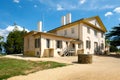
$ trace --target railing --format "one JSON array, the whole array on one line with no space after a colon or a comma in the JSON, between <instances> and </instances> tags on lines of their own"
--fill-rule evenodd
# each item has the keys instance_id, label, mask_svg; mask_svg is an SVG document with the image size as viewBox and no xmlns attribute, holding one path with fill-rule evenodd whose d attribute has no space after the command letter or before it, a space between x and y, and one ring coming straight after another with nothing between
<instances>
[{"instance_id":1,"label":"railing","mask_svg":"<svg viewBox=\"0 0 120 80\"><path fill-rule=\"evenodd\" d=\"M75 49L66 48L63 50L63 54L60 56L71 56L74 52L75 54Z\"/></svg>"}]
</instances>

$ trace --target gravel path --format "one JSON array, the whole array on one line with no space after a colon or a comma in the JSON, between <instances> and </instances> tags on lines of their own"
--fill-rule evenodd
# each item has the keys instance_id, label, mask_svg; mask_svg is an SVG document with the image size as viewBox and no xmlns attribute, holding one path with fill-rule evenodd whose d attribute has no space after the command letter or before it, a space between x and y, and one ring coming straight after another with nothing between
<instances>
[{"instance_id":1,"label":"gravel path","mask_svg":"<svg viewBox=\"0 0 120 80\"><path fill-rule=\"evenodd\" d=\"M61 62L71 64L69 63L73 64L65 67L55 68L56 69L51 69L40 71L26 75L22 75L9 78L8 80L120 80L120 60L119 58L109 57L105 57L93 56L93 63L91 64L78 64L73 62L77 61L77 57L67 57L51 58L39 58L23 57L25 58L21 57L17 56L18 57L14 56L5 56L8 57L21 59L37 61L42 61L40 60L45 61L43 60L48 61L46 60Z\"/></svg>"}]
</instances>

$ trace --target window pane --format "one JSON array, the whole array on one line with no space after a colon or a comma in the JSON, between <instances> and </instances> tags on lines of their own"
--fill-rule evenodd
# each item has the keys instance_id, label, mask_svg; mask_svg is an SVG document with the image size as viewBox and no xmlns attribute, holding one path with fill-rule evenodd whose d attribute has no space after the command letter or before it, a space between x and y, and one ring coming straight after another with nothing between
<instances>
[{"instance_id":1,"label":"window pane","mask_svg":"<svg viewBox=\"0 0 120 80\"><path fill-rule=\"evenodd\" d=\"M94 30L94 35L97 36L97 32L98 31Z\"/></svg>"},{"instance_id":2,"label":"window pane","mask_svg":"<svg viewBox=\"0 0 120 80\"><path fill-rule=\"evenodd\" d=\"M49 48L50 48L50 39L46 39L46 47Z\"/></svg>"},{"instance_id":3,"label":"window pane","mask_svg":"<svg viewBox=\"0 0 120 80\"><path fill-rule=\"evenodd\" d=\"M87 33L90 33L90 29L91 28L87 27Z\"/></svg>"},{"instance_id":4,"label":"window pane","mask_svg":"<svg viewBox=\"0 0 120 80\"><path fill-rule=\"evenodd\" d=\"M74 28L71 28L71 33L74 33Z\"/></svg>"},{"instance_id":5,"label":"window pane","mask_svg":"<svg viewBox=\"0 0 120 80\"><path fill-rule=\"evenodd\" d=\"M67 35L67 30L64 30L64 35Z\"/></svg>"},{"instance_id":6,"label":"window pane","mask_svg":"<svg viewBox=\"0 0 120 80\"><path fill-rule=\"evenodd\" d=\"M57 40L56 43L56 47L58 48L62 48L62 41Z\"/></svg>"}]
</instances>

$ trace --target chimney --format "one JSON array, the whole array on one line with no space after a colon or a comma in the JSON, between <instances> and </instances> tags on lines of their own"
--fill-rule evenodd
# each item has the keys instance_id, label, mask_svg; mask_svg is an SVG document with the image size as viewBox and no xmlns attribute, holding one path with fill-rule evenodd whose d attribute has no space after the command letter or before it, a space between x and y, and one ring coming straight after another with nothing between
<instances>
[{"instance_id":1,"label":"chimney","mask_svg":"<svg viewBox=\"0 0 120 80\"><path fill-rule=\"evenodd\" d=\"M66 16L62 16L61 22L63 26L64 25L66 24Z\"/></svg>"},{"instance_id":2,"label":"chimney","mask_svg":"<svg viewBox=\"0 0 120 80\"><path fill-rule=\"evenodd\" d=\"M71 23L71 13L68 13L66 16L66 24Z\"/></svg>"},{"instance_id":3,"label":"chimney","mask_svg":"<svg viewBox=\"0 0 120 80\"><path fill-rule=\"evenodd\" d=\"M39 21L38 24L38 32L42 32L42 21Z\"/></svg>"}]
</instances>

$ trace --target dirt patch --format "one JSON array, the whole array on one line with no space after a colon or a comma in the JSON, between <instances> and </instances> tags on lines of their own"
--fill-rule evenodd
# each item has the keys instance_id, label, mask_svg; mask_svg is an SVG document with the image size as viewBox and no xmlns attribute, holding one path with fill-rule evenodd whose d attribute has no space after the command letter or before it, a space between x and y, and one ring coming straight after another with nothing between
<instances>
[{"instance_id":1,"label":"dirt patch","mask_svg":"<svg viewBox=\"0 0 120 80\"><path fill-rule=\"evenodd\" d=\"M120 80L120 67L119 69L120 65L120 60L119 58L111 57L95 56L93 56L93 63L91 64L81 64L73 63L73 65L71 65L64 67L52 69L40 71L30 74L29 74L25 76L18 76L7 79L10 80ZM66 62L70 63L71 61L71 63L77 61L77 57L61 57L63 58L59 57L61 58L51 58L41 59L43 60L47 60L45 59L49 60L61 62Z\"/></svg>"}]
</instances>

